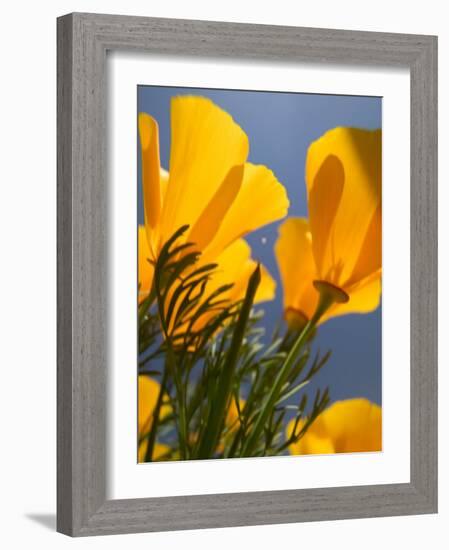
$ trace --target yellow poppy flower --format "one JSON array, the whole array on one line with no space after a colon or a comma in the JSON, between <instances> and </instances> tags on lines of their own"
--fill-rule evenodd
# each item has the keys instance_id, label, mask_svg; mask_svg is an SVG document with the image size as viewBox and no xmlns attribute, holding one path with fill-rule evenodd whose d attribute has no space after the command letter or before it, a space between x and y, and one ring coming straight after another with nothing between
<instances>
[{"instance_id":1,"label":"yellow poppy flower","mask_svg":"<svg viewBox=\"0 0 449 550\"><path fill-rule=\"evenodd\" d=\"M158 382L146 375L139 375L138 380L138 436L139 440L150 431L152 423L152 417L159 394L160 386ZM170 450L168 446L160 443L156 443L153 452L153 460L160 458ZM144 462L149 439L145 439L139 444L138 455L138 462ZM168 405L162 405L160 413L161 418L171 413L171 407Z\"/></svg>"},{"instance_id":2,"label":"yellow poppy flower","mask_svg":"<svg viewBox=\"0 0 449 550\"><path fill-rule=\"evenodd\" d=\"M251 249L244 239L238 239L226 248L214 261L217 265L213 275L206 285L205 296L209 295L222 286L233 282L233 287L219 295L221 299L227 300L232 304L243 298L245 294L249 278L256 268L256 262L250 257ZM151 288L153 272L153 266L148 260L149 248L147 242L145 228L139 225L139 301L143 300L148 294ZM261 280L255 296L255 304L273 299L275 295L276 283L264 266L261 264ZM192 330L198 330L208 322L214 313L209 311L202 315L193 326Z\"/></svg>"},{"instance_id":3,"label":"yellow poppy flower","mask_svg":"<svg viewBox=\"0 0 449 550\"><path fill-rule=\"evenodd\" d=\"M382 450L382 412L381 407L363 398L357 398L336 402L325 410L310 426L303 437L297 442L290 445L289 452L294 455L313 454L327 454L357 452L373 452ZM287 437L290 437L294 426L294 419L287 426ZM296 433L303 427L305 421L301 421L298 425Z\"/></svg>"},{"instance_id":4,"label":"yellow poppy flower","mask_svg":"<svg viewBox=\"0 0 449 550\"><path fill-rule=\"evenodd\" d=\"M332 305L322 318L321 322L331 317L349 313L366 313L378 308L381 292L382 241L381 204L381 130L371 131L349 128L336 128L325 134L309 147L306 164L306 180L309 214L309 221L302 218L289 218L281 225L275 250L284 290L284 307L287 319L298 323L309 320L315 311L319 296L317 289L322 281L329 288L341 293L342 301Z\"/></svg>"},{"instance_id":5,"label":"yellow poppy flower","mask_svg":"<svg viewBox=\"0 0 449 550\"><path fill-rule=\"evenodd\" d=\"M248 268L253 265L248 245L241 240L241 236L286 216L289 204L285 189L267 167L246 162L249 149L248 138L231 116L208 99L202 97L183 96L173 98L171 104L171 144L169 173L161 170L159 156L158 123L146 113L139 113L139 129L142 159L142 174L146 243L143 234L143 230L139 228L139 300L143 299L151 287L153 273L148 258L154 261L164 243L183 225L190 225L185 240L194 244L202 254L200 264L219 263L223 271L223 282L235 282L236 286L247 281ZM259 300L274 298L274 283L267 271L263 270ZM234 266L238 257L246 256L242 266ZM229 267L233 269L236 280L225 273Z\"/></svg>"}]
</instances>

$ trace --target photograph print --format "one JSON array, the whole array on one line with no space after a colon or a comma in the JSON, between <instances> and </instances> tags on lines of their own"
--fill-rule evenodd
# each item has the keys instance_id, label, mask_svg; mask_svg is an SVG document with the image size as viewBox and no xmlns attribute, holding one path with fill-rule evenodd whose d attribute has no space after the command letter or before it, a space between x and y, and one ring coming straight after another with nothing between
<instances>
[{"instance_id":1,"label":"photograph print","mask_svg":"<svg viewBox=\"0 0 449 550\"><path fill-rule=\"evenodd\" d=\"M136 298L138 357L136 439L136 461L140 462L374 452L382 452L382 102L381 97L152 86L137 87L136 139L138 172L138 256Z\"/></svg>"}]
</instances>

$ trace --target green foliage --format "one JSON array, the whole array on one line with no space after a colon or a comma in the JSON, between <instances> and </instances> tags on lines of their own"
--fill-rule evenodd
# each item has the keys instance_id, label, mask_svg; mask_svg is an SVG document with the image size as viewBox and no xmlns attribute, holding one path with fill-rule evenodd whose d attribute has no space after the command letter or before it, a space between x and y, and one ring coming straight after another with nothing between
<instances>
[{"instance_id":1,"label":"green foliage","mask_svg":"<svg viewBox=\"0 0 449 550\"><path fill-rule=\"evenodd\" d=\"M317 391L310 407L308 397L304 391L307 385L328 360L329 355L310 357L312 326L297 334L288 333L282 338L275 335L268 343L264 342L264 332L260 325L263 313L252 307L260 280L259 265L250 278L244 299L232 304L226 297L233 283L224 285L210 293L208 283L217 268L216 264L201 265L201 256L192 243L181 242L189 226L183 226L165 243L154 266L153 287L149 296L139 305L139 373L154 376L161 384L149 434L140 434L141 440L148 438L145 461L152 461L156 442L166 443L170 449L163 459L227 458L245 456L272 456L286 453L289 445L297 441L328 403L328 391ZM288 439L285 434L286 420L293 415L295 427ZM164 404L170 404L172 413L163 417L159 414Z\"/></svg>"}]
</instances>

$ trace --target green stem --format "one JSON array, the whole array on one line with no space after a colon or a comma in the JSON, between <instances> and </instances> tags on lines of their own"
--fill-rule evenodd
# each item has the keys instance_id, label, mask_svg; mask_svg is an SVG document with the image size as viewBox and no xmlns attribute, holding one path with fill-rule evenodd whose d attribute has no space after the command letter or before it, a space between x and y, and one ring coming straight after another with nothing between
<instances>
[{"instance_id":1,"label":"green stem","mask_svg":"<svg viewBox=\"0 0 449 550\"><path fill-rule=\"evenodd\" d=\"M166 363L164 371L170 373L174 382L175 388L175 393L177 400L178 417L177 422L179 439L180 455L182 460L189 458L188 456L187 435L187 418L186 403L183 389L182 378L180 375L181 365L177 364L175 353L169 340L169 336L167 334L167 354Z\"/></svg>"},{"instance_id":2,"label":"green stem","mask_svg":"<svg viewBox=\"0 0 449 550\"><path fill-rule=\"evenodd\" d=\"M232 458L234 457L237 450L242 437L243 431L243 429L241 425L236 432L236 433L233 440L229 450L225 458Z\"/></svg>"},{"instance_id":3,"label":"green stem","mask_svg":"<svg viewBox=\"0 0 449 550\"><path fill-rule=\"evenodd\" d=\"M271 413L278 400L282 389L301 349L306 342L310 334L322 316L336 300L334 293L326 291L326 286L319 287L320 297L315 313L299 335L291 348L280 369L265 403L260 412L252 430L242 448L241 457L251 456L262 432Z\"/></svg>"},{"instance_id":4,"label":"green stem","mask_svg":"<svg viewBox=\"0 0 449 550\"><path fill-rule=\"evenodd\" d=\"M213 399L213 404L210 408L210 413L198 447L198 458L210 458L218 443L225 416L234 377L234 374L239 357L239 353L245 333L246 326L261 276L260 271L260 266L259 264L249 280L245 297L232 337L230 348L216 385L217 390L214 394Z\"/></svg>"},{"instance_id":5,"label":"green stem","mask_svg":"<svg viewBox=\"0 0 449 550\"><path fill-rule=\"evenodd\" d=\"M178 401L178 406L179 418L178 427L181 459L187 458L187 433L186 410L185 401L183 396L182 381L179 376L179 370L177 367L174 349L173 349L164 310L164 301L162 297L162 293L159 269L159 258L155 268L155 289L158 307L159 316L165 339L167 346L167 362L164 371L164 376L170 369L176 389L176 394Z\"/></svg>"},{"instance_id":6,"label":"green stem","mask_svg":"<svg viewBox=\"0 0 449 550\"><path fill-rule=\"evenodd\" d=\"M163 396L165 392L167 380L167 370L168 369L164 368L164 373L162 378L159 392L158 397L155 408L153 412L152 426L150 432L148 439L148 444L147 449L145 455L145 462L151 462L152 460L153 452L156 439L156 435L159 422L160 412L162 404Z\"/></svg>"},{"instance_id":7,"label":"green stem","mask_svg":"<svg viewBox=\"0 0 449 550\"><path fill-rule=\"evenodd\" d=\"M176 384L177 388L178 406L179 418L179 433L180 447L181 459L184 460L189 458L188 445L188 431L187 418L186 401L183 387L182 386L182 380L178 379Z\"/></svg>"}]
</instances>

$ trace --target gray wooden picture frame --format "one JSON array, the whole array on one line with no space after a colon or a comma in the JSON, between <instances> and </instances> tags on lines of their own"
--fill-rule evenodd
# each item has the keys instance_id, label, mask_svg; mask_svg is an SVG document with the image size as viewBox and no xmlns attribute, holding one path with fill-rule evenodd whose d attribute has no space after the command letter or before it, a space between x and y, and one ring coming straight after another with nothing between
<instances>
[{"instance_id":1,"label":"gray wooden picture frame","mask_svg":"<svg viewBox=\"0 0 449 550\"><path fill-rule=\"evenodd\" d=\"M58 359L58 439L57 530L73 536L221 527L428 513L437 512L437 37L429 36L302 28L75 13L58 19ZM288 61L365 64L409 68L411 76L411 373L411 478L409 483L379 485L119 500L106 500L106 388L108 359L106 342L107 306L106 288L107 210L106 152L106 54L107 50L130 50L147 53Z\"/></svg>"}]
</instances>

